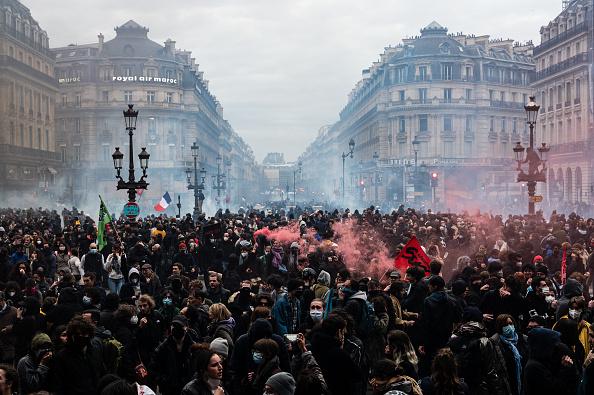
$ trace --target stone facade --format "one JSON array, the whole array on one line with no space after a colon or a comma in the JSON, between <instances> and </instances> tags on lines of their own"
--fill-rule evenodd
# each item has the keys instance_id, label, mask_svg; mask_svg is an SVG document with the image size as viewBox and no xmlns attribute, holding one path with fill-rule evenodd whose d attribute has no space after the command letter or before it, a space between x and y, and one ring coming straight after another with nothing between
<instances>
[{"instance_id":1,"label":"stone facade","mask_svg":"<svg viewBox=\"0 0 594 395\"><path fill-rule=\"evenodd\" d=\"M546 197L551 203L565 202L572 204L580 202L594 203L594 161L591 154L594 149L592 62L593 64L594 13L592 0L575 0L567 3L566 7L559 15L540 30L541 42L534 50L534 56L536 67L536 77L533 85L537 95L537 100L541 107L537 125L537 135L551 146Z\"/></svg>"},{"instance_id":2,"label":"stone facade","mask_svg":"<svg viewBox=\"0 0 594 395\"><path fill-rule=\"evenodd\" d=\"M412 140L419 140L417 171L427 176L431 172L437 172L440 181L435 193L442 207L455 208L457 204L484 197L485 192L494 198L507 188L515 189L512 144L517 141L527 141L524 106L531 92L530 84L534 76L531 43L520 45L511 40L493 40L486 36L448 34L447 29L434 22L421 30L421 36L405 39L399 46L386 48L380 59L367 69L349 96L347 105L340 113L340 120L323 132L302 157L304 163L320 168L318 160L336 171L334 180L311 180L327 187L325 193L337 198L341 185L341 153L348 151L348 140L353 137L355 144L354 159L346 158L345 183L346 195L358 202L368 203L376 201L397 203L417 199L430 200L432 191L419 191L419 181L415 192L411 181L415 166ZM314 172L304 170L307 178Z\"/></svg>"},{"instance_id":3,"label":"stone facade","mask_svg":"<svg viewBox=\"0 0 594 395\"><path fill-rule=\"evenodd\" d=\"M226 200L234 204L250 190L245 186L255 179L255 159L250 148L223 117L222 106L208 88L208 82L189 51L177 49L174 41L168 40L162 45L148 39L148 29L131 20L115 29L116 37L106 42L100 33L97 44L75 45L53 49L56 59L56 75L60 89L56 116L58 135L58 145L74 179L87 179L77 192L71 189L75 201L84 198L86 193L113 193L115 184L113 164L111 156L116 146L120 147L127 162L128 148L128 136L124 129L122 111L131 103L139 113L137 127L134 137L135 157L141 147L146 147L150 155L148 180L150 184L146 199L152 202L168 190L172 194L183 194L191 202L191 192L186 190L185 168L192 163L190 147L195 140L200 148L200 166L207 170L205 195L213 197L217 195L212 189L211 176L217 173L216 156L221 155L229 176ZM126 175L127 164L123 170Z\"/></svg>"},{"instance_id":4,"label":"stone facade","mask_svg":"<svg viewBox=\"0 0 594 395\"><path fill-rule=\"evenodd\" d=\"M15 0L0 0L0 185L0 196L16 191L25 191L33 197L39 194L52 195L54 178L61 165L60 158L56 150L54 114L55 98L58 91L57 83L54 78L54 59L49 49L48 35L33 18L29 9Z\"/></svg>"}]
</instances>

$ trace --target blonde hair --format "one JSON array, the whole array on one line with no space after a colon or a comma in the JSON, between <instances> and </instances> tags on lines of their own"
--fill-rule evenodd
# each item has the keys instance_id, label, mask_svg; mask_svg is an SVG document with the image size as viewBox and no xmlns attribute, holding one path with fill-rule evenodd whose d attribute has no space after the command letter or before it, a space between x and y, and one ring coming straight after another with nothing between
<instances>
[{"instance_id":1,"label":"blonde hair","mask_svg":"<svg viewBox=\"0 0 594 395\"><path fill-rule=\"evenodd\" d=\"M209 310L209 314L212 318L213 321L223 321L229 319L232 315L231 313L225 305L221 303L215 303L210 306Z\"/></svg>"},{"instance_id":2,"label":"blonde hair","mask_svg":"<svg viewBox=\"0 0 594 395\"><path fill-rule=\"evenodd\" d=\"M154 300L151 296L147 294L144 294L140 296L138 300L141 303L147 303L149 306L152 311L155 308L156 304Z\"/></svg>"}]
</instances>

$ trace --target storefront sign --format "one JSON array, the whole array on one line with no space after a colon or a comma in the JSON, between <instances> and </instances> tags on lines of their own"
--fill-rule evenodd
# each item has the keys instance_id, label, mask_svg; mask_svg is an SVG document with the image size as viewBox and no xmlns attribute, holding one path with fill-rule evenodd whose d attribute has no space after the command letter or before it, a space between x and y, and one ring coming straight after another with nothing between
<instances>
[{"instance_id":1,"label":"storefront sign","mask_svg":"<svg viewBox=\"0 0 594 395\"><path fill-rule=\"evenodd\" d=\"M58 81L59 84L64 84L71 83L80 82L80 77L74 77L70 78L59 78Z\"/></svg>"},{"instance_id":2,"label":"storefront sign","mask_svg":"<svg viewBox=\"0 0 594 395\"><path fill-rule=\"evenodd\" d=\"M177 78L156 77L144 76L112 76L112 82L141 82L162 83L176 85L178 82Z\"/></svg>"}]
</instances>

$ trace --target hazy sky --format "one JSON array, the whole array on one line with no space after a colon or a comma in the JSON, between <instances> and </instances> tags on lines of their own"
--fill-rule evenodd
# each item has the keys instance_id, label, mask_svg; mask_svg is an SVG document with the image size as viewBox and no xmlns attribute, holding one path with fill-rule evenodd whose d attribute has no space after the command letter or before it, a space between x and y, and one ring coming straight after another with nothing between
<instances>
[{"instance_id":1,"label":"hazy sky","mask_svg":"<svg viewBox=\"0 0 594 395\"><path fill-rule=\"evenodd\" d=\"M210 82L210 89L223 105L225 117L239 134L252 146L260 162L268 151L284 152L287 160L294 160L315 137L321 126L335 122L346 101L347 95L360 77L361 71L375 61L386 46L396 45L405 37L419 34L419 30L434 20L447 27L449 31L526 41L531 39L538 45L540 26L547 23L561 11L561 0L548 0L521 2L514 0L372 0L177 0L159 1L21 0L31 11L33 16L48 33L51 47L96 42L98 33L104 33L106 42L115 36L113 29L131 19L150 29L149 38L162 44L167 38L175 39L177 47L191 51Z\"/></svg>"}]
</instances>

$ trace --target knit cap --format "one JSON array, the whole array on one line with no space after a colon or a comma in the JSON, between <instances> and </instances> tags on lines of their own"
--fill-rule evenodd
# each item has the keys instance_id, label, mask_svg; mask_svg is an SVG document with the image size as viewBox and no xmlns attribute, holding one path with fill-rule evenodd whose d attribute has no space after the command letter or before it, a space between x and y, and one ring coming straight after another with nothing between
<instances>
[{"instance_id":1,"label":"knit cap","mask_svg":"<svg viewBox=\"0 0 594 395\"><path fill-rule=\"evenodd\" d=\"M227 340L219 337L216 338L211 341L209 349L226 359L228 356L229 348Z\"/></svg>"},{"instance_id":2,"label":"knit cap","mask_svg":"<svg viewBox=\"0 0 594 395\"><path fill-rule=\"evenodd\" d=\"M290 373L284 372L280 372L273 375L267 380L265 384L270 386L279 395L293 395L297 386L293 377Z\"/></svg>"},{"instance_id":3,"label":"knit cap","mask_svg":"<svg viewBox=\"0 0 594 395\"><path fill-rule=\"evenodd\" d=\"M47 334L43 333L38 333L38 334L34 336L31 342L31 350L33 351L37 351L43 348L43 346L48 345L52 345L51 339L50 338Z\"/></svg>"}]
</instances>

